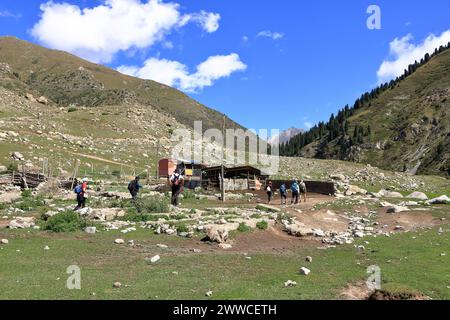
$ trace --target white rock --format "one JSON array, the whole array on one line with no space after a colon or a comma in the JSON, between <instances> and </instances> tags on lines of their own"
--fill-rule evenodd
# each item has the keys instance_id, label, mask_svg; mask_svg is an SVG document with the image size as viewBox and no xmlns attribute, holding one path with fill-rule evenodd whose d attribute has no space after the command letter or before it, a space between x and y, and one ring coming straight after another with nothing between
<instances>
[{"instance_id":1,"label":"white rock","mask_svg":"<svg viewBox=\"0 0 450 320\"><path fill-rule=\"evenodd\" d=\"M289 280L285 282L284 285L286 287L293 287L297 285L297 282L290 280Z\"/></svg>"},{"instance_id":2,"label":"white rock","mask_svg":"<svg viewBox=\"0 0 450 320\"><path fill-rule=\"evenodd\" d=\"M232 245L224 243L222 243L218 245L220 248L227 250L227 249L231 249L232 247Z\"/></svg>"},{"instance_id":3,"label":"white rock","mask_svg":"<svg viewBox=\"0 0 450 320\"><path fill-rule=\"evenodd\" d=\"M450 204L450 198L448 196L444 195L439 197L426 201L426 204Z\"/></svg>"},{"instance_id":4,"label":"white rock","mask_svg":"<svg viewBox=\"0 0 450 320\"><path fill-rule=\"evenodd\" d=\"M407 198L414 199L424 200L428 200L428 196L424 193L420 192L415 192L411 193L411 194L407 196Z\"/></svg>"},{"instance_id":5,"label":"white rock","mask_svg":"<svg viewBox=\"0 0 450 320\"><path fill-rule=\"evenodd\" d=\"M207 291L205 295L208 297L211 297L213 293L212 291L208 291L208 293Z\"/></svg>"},{"instance_id":6,"label":"white rock","mask_svg":"<svg viewBox=\"0 0 450 320\"><path fill-rule=\"evenodd\" d=\"M306 260L306 261L311 263L313 260L314 259L310 256L307 256L305 260Z\"/></svg>"},{"instance_id":7,"label":"white rock","mask_svg":"<svg viewBox=\"0 0 450 320\"><path fill-rule=\"evenodd\" d=\"M406 207L395 205L393 205L387 209L387 213L398 213L408 211L410 211L411 210Z\"/></svg>"},{"instance_id":8,"label":"white rock","mask_svg":"<svg viewBox=\"0 0 450 320\"><path fill-rule=\"evenodd\" d=\"M113 242L116 244L123 244L126 242L122 239L117 239Z\"/></svg>"},{"instance_id":9,"label":"white rock","mask_svg":"<svg viewBox=\"0 0 450 320\"><path fill-rule=\"evenodd\" d=\"M311 271L310 269L309 271L309 269L305 267L301 267L300 270L300 274L305 275L309 275Z\"/></svg>"},{"instance_id":10,"label":"white rock","mask_svg":"<svg viewBox=\"0 0 450 320\"><path fill-rule=\"evenodd\" d=\"M50 250L50 247L49 246L45 246L44 249L45 250Z\"/></svg>"},{"instance_id":11,"label":"white rock","mask_svg":"<svg viewBox=\"0 0 450 320\"><path fill-rule=\"evenodd\" d=\"M157 255L153 257L149 260L152 264L157 262L162 258L158 255Z\"/></svg>"},{"instance_id":12,"label":"white rock","mask_svg":"<svg viewBox=\"0 0 450 320\"><path fill-rule=\"evenodd\" d=\"M169 247L167 245L163 244L157 244L156 246L159 248L163 249L167 249Z\"/></svg>"},{"instance_id":13,"label":"white rock","mask_svg":"<svg viewBox=\"0 0 450 320\"><path fill-rule=\"evenodd\" d=\"M0 243L3 244L8 244L9 242L9 240L7 239L1 239Z\"/></svg>"},{"instance_id":14,"label":"white rock","mask_svg":"<svg viewBox=\"0 0 450 320\"><path fill-rule=\"evenodd\" d=\"M119 288L123 285L119 282L116 282L113 284L113 288Z\"/></svg>"},{"instance_id":15,"label":"white rock","mask_svg":"<svg viewBox=\"0 0 450 320\"><path fill-rule=\"evenodd\" d=\"M96 227L86 227L85 230L86 233L91 234L95 234L96 232Z\"/></svg>"}]
</instances>

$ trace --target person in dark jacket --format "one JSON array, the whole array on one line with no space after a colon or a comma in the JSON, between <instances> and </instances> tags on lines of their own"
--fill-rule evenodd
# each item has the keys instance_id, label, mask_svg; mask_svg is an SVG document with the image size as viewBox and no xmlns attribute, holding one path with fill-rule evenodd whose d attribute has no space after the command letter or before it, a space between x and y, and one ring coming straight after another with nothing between
<instances>
[{"instance_id":1,"label":"person in dark jacket","mask_svg":"<svg viewBox=\"0 0 450 320\"><path fill-rule=\"evenodd\" d=\"M184 179L184 178L181 174L179 169L176 169L174 173L171 176L169 180L172 192L171 203L174 206L178 206L178 198L183 189Z\"/></svg>"},{"instance_id":2,"label":"person in dark jacket","mask_svg":"<svg viewBox=\"0 0 450 320\"><path fill-rule=\"evenodd\" d=\"M138 197L139 191L143 188L141 184L140 183L140 177L138 176L136 176L134 180L129 183L128 188L132 198L132 200L139 214L141 211L141 210L138 204Z\"/></svg>"},{"instance_id":3,"label":"person in dark jacket","mask_svg":"<svg viewBox=\"0 0 450 320\"><path fill-rule=\"evenodd\" d=\"M286 185L283 183L280 187L279 192L280 190L281 201L281 205L286 205L287 203L287 192Z\"/></svg>"},{"instance_id":4,"label":"person in dark jacket","mask_svg":"<svg viewBox=\"0 0 450 320\"><path fill-rule=\"evenodd\" d=\"M273 188L272 181L269 181L269 182L266 188L266 192L268 197L268 204L270 204L274 191Z\"/></svg>"}]
</instances>

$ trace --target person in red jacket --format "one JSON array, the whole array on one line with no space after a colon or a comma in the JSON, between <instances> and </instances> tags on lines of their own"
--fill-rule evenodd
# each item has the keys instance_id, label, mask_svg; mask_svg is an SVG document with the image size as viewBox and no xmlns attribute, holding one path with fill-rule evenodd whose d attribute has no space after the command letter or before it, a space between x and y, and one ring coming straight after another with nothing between
<instances>
[{"instance_id":1,"label":"person in red jacket","mask_svg":"<svg viewBox=\"0 0 450 320\"><path fill-rule=\"evenodd\" d=\"M87 178L83 178L82 180L81 191L81 195L80 193L81 199L81 208L84 208L86 205L87 192L88 180Z\"/></svg>"}]
</instances>

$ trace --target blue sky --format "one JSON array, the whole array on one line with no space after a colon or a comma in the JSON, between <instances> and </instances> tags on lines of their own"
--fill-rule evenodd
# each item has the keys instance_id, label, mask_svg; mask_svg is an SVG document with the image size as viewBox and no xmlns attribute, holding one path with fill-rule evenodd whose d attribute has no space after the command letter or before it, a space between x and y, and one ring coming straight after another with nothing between
<instances>
[{"instance_id":1,"label":"blue sky","mask_svg":"<svg viewBox=\"0 0 450 320\"><path fill-rule=\"evenodd\" d=\"M248 128L287 128L291 126L306 128L312 124L329 118L330 114L347 104L352 104L359 95L375 86L378 82L394 76L412 59L423 54L436 44L448 42L450 35L449 0L410 1L352 0L339 1L327 0L309 1L287 0L193 0L153 1L153 6L145 6L148 0L120 0L98 1L78 0L54 1L41 9L44 0L1 0L0 5L0 35L12 35L50 47L70 51L83 57L140 77L155 78L181 89L200 102L224 113ZM381 8L381 30L369 30L365 24L370 15L365 12L372 3ZM86 12L76 12L77 7L95 9L87 19ZM120 15L127 11L126 18Z\"/></svg>"}]
</instances>

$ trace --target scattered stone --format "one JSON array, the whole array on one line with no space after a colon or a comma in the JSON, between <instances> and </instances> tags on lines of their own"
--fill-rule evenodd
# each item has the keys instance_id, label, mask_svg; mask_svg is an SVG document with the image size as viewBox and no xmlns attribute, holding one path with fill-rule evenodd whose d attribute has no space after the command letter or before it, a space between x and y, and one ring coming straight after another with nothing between
<instances>
[{"instance_id":1,"label":"scattered stone","mask_svg":"<svg viewBox=\"0 0 450 320\"><path fill-rule=\"evenodd\" d=\"M227 241L229 236L228 231L224 229L214 228L216 227L210 227L207 232L207 237L210 241L219 243L223 243Z\"/></svg>"},{"instance_id":2,"label":"scattered stone","mask_svg":"<svg viewBox=\"0 0 450 320\"><path fill-rule=\"evenodd\" d=\"M34 220L36 219L33 217L16 217L14 220L10 221L9 225L7 226L11 229L21 229L30 228L34 226L35 226Z\"/></svg>"},{"instance_id":3,"label":"scattered stone","mask_svg":"<svg viewBox=\"0 0 450 320\"><path fill-rule=\"evenodd\" d=\"M444 195L439 197L426 201L426 204L450 204L450 198L448 196Z\"/></svg>"},{"instance_id":4,"label":"scattered stone","mask_svg":"<svg viewBox=\"0 0 450 320\"><path fill-rule=\"evenodd\" d=\"M113 288L121 288L122 286L123 285L119 282L115 282L113 285Z\"/></svg>"},{"instance_id":5,"label":"scattered stone","mask_svg":"<svg viewBox=\"0 0 450 320\"><path fill-rule=\"evenodd\" d=\"M134 246L135 245L134 240L129 240L128 243L129 246Z\"/></svg>"},{"instance_id":6,"label":"scattered stone","mask_svg":"<svg viewBox=\"0 0 450 320\"><path fill-rule=\"evenodd\" d=\"M349 185L346 191L345 190L345 195L348 196L354 195L357 194L361 194L363 195L367 194L367 190L366 190L354 185Z\"/></svg>"},{"instance_id":7,"label":"scattered stone","mask_svg":"<svg viewBox=\"0 0 450 320\"><path fill-rule=\"evenodd\" d=\"M91 234L95 234L96 232L96 227L86 227L85 230L86 233Z\"/></svg>"},{"instance_id":8,"label":"scattered stone","mask_svg":"<svg viewBox=\"0 0 450 320\"><path fill-rule=\"evenodd\" d=\"M20 161L24 161L25 159L23 155L19 152L14 152L11 154L11 158L14 160Z\"/></svg>"},{"instance_id":9,"label":"scattered stone","mask_svg":"<svg viewBox=\"0 0 450 320\"><path fill-rule=\"evenodd\" d=\"M126 242L122 239L117 239L113 242L116 244L123 244Z\"/></svg>"},{"instance_id":10,"label":"scattered stone","mask_svg":"<svg viewBox=\"0 0 450 320\"><path fill-rule=\"evenodd\" d=\"M401 206L397 205L393 205L387 209L387 213L398 213L406 211L410 211L411 210L406 207Z\"/></svg>"},{"instance_id":11,"label":"scattered stone","mask_svg":"<svg viewBox=\"0 0 450 320\"><path fill-rule=\"evenodd\" d=\"M46 97L42 96L38 98L37 101L38 102L42 104L47 105L48 103L48 99Z\"/></svg>"},{"instance_id":12,"label":"scattered stone","mask_svg":"<svg viewBox=\"0 0 450 320\"><path fill-rule=\"evenodd\" d=\"M156 246L161 249L168 249L168 246L164 244L157 244Z\"/></svg>"},{"instance_id":13,"label":"scattered stone","mask_svg":"<svg viewBox=\"0 0 450 320\"><path fill-rule=\"evenodd\" d=\"M9 240L7 239L1 239L0 243L3 244L8 244L9 242Z\"/></svg>"},{"instance_id":14,"label":"scattered stone","mask_svg":"<svg viewBox=\"0 0 450 320\"><path fill-rule=\"evenodd\" d=\"M49 246L45 246L44 249L44 250L48 251L46 250L50 250L50 247Z\"/></svg>"},{"instance_id":15,"label":"scattered stone","mask_svg":"<svg viewBox=\"0 0 450 320\"><path fill-rule=\"evenodd\" d=\"M199 249L194 249L196 248L192 249L191 248L191 252L196 253L200 253L203 251Z\"/></svg>"},{"instance_id":16,"label":"scattered stone","mask_svg":"<svg viewBox=\"0 0 450 320\"><path fill-rule=\"evenodd\" d=\"M407 198L414 199L424 200L428 200L428 196L424 193L420 192L415 192L411 193L411 194L407 196Z\"/></svg>"},{"instance_id":17,"label":"scattered stone","mask_svg":"<svg viewBox=\"0 0 450 320\"><path fill-rule=\"evenodd\" d=\"M301 267L300 270L300 274L305 275L306 275L306 276L310 274L311 270L309 270L309 269L305 267Z\"/></svg>"},{"instance_id":18,"label":"scattered stone","mask_svg":"<svg viewBox=\"0 0 450 320\"><path fill-rule=\"evenodd\" d=\"M307 256L305 260L310 263L312 263L312 259L313 260L311 256Z\"/></svg>"},{"instance_id":19,"label":"scattered stone","mask_svg":"<svg viewBox=\"0 0 450 320\"><path fill-rule=\"evenodd\" d=\"M297 285L297 282L290 280L289 280L285 282L284 285L286 287L293 287Z\"/></svg>"},{"instance_id":20,"label":"scattered stone","mask_svg":"<svg viewBox=\"0 0 450 320\"><path fill-rule=\"evenodd\" d=\"M208 297L211 297L213 293L212 291L208 291L208 293L207 291L205 295Z\"/></svg>"},{"instance_id":21,"label":"scattered stone","mask_svg":"<svg viewBox=\"0 0 450 320\"><path fill-rule=\"evenodd\" d=\"M148 261L152 264L153 264L157 262L161 259L159 255L157 255L153 257Z\"/></svg>"}]
</instances>

